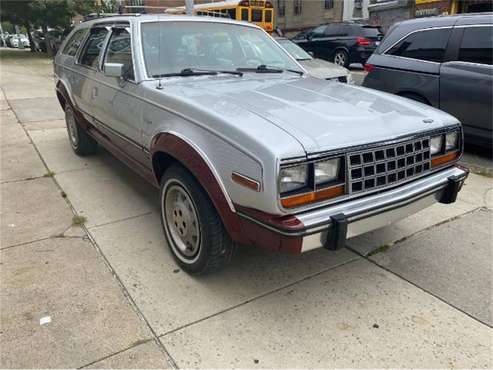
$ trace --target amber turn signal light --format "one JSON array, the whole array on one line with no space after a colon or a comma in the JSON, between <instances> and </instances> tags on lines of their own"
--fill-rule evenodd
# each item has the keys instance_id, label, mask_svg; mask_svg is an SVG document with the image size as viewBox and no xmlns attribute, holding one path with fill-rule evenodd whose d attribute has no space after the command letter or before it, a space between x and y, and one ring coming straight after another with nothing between
<instances>
[{"instance_id":1,"label":"amber turn signal light","mask_svg":"<svg viewBox=\"0 0 493 370\"><path fill-rule=\"evenodd\" d=\"M432 167L436 167L446 163L454 160L458 158L460 153L458 152L460 151L454 151L438 157L434 158L431 159L431 165Z\"/></svg>"},{"instance_id":2,"label":"amber turn signal light","mask_svg":"<svg viewBox=\"0 0 493 370\"><path fill-rule=\"evenodd\" d=\"M233 172L231 177L234 182L238 184L248 188L255 191L259 192L261 187L259 182L249 178L245 176L235 172Z\"/></svg>"},{"instance_id":3,"label":"amber turn signal light","mask_svg":"<svg viewBox=\"0 0 493 370\"><path fill-rule=\"evenodd\" d=\"M334 198L340 196L344 194L344 185L339 185L309 193L297 195L292 196L281 199L281 203L283 207L287 208L291 208L327 199Z\"/></svg>"}]
</instances>

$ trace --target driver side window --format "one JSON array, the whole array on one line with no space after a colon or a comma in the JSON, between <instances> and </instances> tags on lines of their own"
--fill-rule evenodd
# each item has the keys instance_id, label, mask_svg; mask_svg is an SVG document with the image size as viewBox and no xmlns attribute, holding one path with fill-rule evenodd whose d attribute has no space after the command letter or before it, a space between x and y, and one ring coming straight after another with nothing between
<instances>
[{"instance_id":1,"label":"driver side window","mask_svg":"<svg viewBox=\"0 0 493 370\"><path fill-rule=\"evenodd\" d=\"M117 28L113 30L110 38L107 49L105 63L120 63L124 65L124 75L127 79L131 80L135 80L133 64L132 57L131 40L129 32L124 28Z\"/></svg>"}]
</instances>

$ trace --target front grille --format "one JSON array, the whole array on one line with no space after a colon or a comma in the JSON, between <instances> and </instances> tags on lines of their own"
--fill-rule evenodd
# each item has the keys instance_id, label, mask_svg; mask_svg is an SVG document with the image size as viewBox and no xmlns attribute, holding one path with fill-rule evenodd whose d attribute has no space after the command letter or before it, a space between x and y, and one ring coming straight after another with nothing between
<instances>
[{"instance_id":1,"label":"front grille","mask_svg":"<svg viewBox=\"0 0 493 370\"><path fill-rule=\"evenodd\" d=\"M355 193L371 190L401 182L430 170L430 139L427 137L384 146L350 153L347 154L349 185L349 193Z\"/></svg>"}]
</instances>

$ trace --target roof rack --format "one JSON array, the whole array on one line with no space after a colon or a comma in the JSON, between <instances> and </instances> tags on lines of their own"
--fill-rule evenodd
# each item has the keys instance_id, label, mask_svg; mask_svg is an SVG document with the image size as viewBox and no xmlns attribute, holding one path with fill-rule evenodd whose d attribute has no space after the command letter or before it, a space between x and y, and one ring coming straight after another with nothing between
<instances>
[{"instance_id":1,"label":"roof rack","mask_svg":"<svg viewBox=\"0 0 493 370\"><path fill-rule=\"evenodd\" d=\"M85 16L84 17L83 23L84 22L96 19L124 16L139 16L142 14L140 13L91 13Z\"/></svg>"}]
</instances>

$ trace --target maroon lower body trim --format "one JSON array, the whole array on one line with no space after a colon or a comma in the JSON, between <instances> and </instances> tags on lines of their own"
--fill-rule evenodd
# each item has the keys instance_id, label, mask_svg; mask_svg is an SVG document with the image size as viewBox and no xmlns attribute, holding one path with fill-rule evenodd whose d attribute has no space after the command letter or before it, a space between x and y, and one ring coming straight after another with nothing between
<instances>
[{"instance_id":1,"label":"maroon lower body trim","mask_svg":"<svg viewBox=\"0 0 493 370\"><path fill-rule=\"evenodd\" d=\"M270 226L270 229L246 218L240 217L242 230L243 233L248 240L248 244L252 244L265 249L280 251L292 254L297 254L301 253L302 243L303 238L300 236L287 236L279 232L274 231L271 228L276 229L287 232L294 232L304 230L304 224L297 218L293 215L282 216L274 215L235 204L235 208L240 212L254 219L263 224Z\"/></svg>"}]
</instances>

